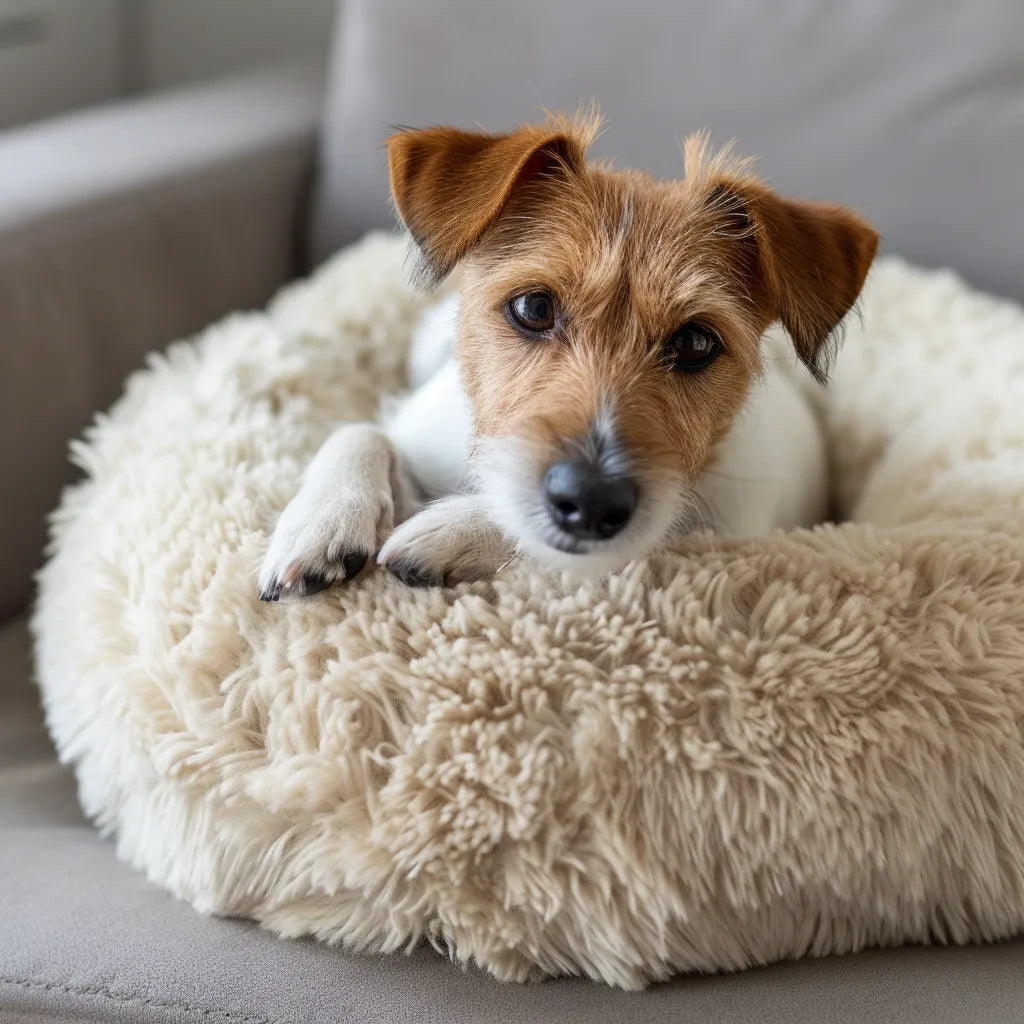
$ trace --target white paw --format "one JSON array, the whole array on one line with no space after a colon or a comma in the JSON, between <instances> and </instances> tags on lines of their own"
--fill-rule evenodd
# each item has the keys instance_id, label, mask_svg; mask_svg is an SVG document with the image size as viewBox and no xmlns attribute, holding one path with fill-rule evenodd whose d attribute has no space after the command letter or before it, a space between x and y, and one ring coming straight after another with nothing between
<instances>
[{"instance_id":1,"label":"white paw","mask_svg":"<svg viewBox=\"0 0 1024 1024\"><path fill-rule=\"evenodd\" d=\"M451 497L434 502L399 526L388 538L379 552L377 561L409 586L452 586L459 583L493 576L498 569L514 556L514 547L491 519L479 498L473 495Z\"/></svg>"},{"instance_id":2,"label":"white paw","mask_svg":"<svg viewBox=\"0 0 1024 1024\"><path fill-rule=\"evenodd\" d=\"M275 529L259 577L259 595L262 600L273 601L288 595L309 596L335 583L354 579L377 550L381 539L390 531L393 521L393 506L390 488L367 492L358 490L339 493L327 501L312 501L301 491L284 510Z\"/></svg>"}]
</instances>

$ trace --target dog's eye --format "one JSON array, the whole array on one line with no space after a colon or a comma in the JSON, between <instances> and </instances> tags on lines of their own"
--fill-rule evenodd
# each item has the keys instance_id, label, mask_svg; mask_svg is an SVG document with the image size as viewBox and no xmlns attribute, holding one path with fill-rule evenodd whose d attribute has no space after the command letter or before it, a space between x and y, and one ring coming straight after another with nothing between
<instances>
[{"instance_id":1,"label":"dog's eye","mask_svg":"<svg viewBox=\"0 0 1024 1024\"><path fill-rule=\"evenodd\" d=\"M705 369L721 354L723 347L716 334L696 321L685 324L673 333L665 344L665 361L674 371L689 373L698 372Z\"/></svg>"},{"instance_id":2,"label":"dog's eye","mask_svg":"<svg viewBox=\"0 0 1024 1024\"><path fill-rule=\"evenodd\" d=\"M519 295L510 300L506 306L507 314L517 327L529 333L541 333L551 330L556 320L556 306L553 297L545 291L534 291Z\"/></svg>"}]
</instances>

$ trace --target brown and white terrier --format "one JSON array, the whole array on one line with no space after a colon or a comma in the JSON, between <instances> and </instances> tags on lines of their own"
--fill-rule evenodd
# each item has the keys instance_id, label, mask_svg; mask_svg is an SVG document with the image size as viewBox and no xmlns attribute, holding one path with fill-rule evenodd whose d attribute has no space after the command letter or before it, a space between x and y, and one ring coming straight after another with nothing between
<instances>
[{"instance_id":1,"label":"brown and white terrier","mask_svg":"<svg viewBox=\"0 0 1024 1024\"><path fill-rule=\"evenodd\" d=\"M819 430L795 377L764 356L762 335L780 321L808 372L823 383L837 328L857 298L877 248L877 232L842 206L781 199L727 153L711 156L701 135L686 140L684 179L667 182L585 160L597 127L595 118L555 119L498 136L441 127L397 132L388 143L393 200L416 248L419 278L433 286L460 265L459 293L427 311L412 343L410 393L396 402L382 424L349 424L336 430L312 460L298 494L280 516L259 579L263 599L309 594L356 576L372 558L410 585L446 585L492 575L518 552L553 567L600 575L648 554L679 532L705 525L736 536L818 522L824 514L825 464Z\"/></svg>"}]
</instances>

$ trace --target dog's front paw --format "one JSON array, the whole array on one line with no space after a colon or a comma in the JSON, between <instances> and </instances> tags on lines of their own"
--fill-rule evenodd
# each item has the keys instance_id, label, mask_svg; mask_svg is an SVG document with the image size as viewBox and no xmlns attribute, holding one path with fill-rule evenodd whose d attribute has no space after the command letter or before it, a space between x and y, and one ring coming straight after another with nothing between
<instances>
[{"instance_id":1,"label":"dog's front paw","mask_svg":"<svg viewBox=\"0 0 1024 1024\"><path fill-rule=\"evenodd\" d=\"M456 496L435 502L399 526L388 538L380 550L377 561L403 582L415 587L448 586L492 576L515 552L511 544L491 519L477 496Z\"/></svg>"},{"instance_id":2,"label":"dog's front paw","mask_svg":"<svg viewBox=\"0 0 1024 1024\"><path fill-rule=\"evenodd\" d=\"M391 494L339 496L328 504L309 502L301 492L285 509L275 529L259 577L259 597L265 601L276 601L285 596L307 596L318 592L333 584L351 580L359 574L378 548L379 538L390 530L393 518Z\"/></svg>"}]
</instances>

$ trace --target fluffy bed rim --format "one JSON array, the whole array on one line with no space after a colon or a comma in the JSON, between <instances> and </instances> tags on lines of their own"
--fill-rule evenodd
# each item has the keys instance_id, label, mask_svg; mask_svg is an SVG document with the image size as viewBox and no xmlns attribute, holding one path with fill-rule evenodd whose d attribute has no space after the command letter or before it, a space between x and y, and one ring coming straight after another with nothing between
<instances>
[{"instance_id":1,"label":"fluffy bed rim","mask_svg":"<svg viewBox=\"0 0 1024 1024\"><path fill-rule=\"evenodd\" d=\"M423 940L510 981L573 973L632 989L680 971L711 971L900 942L970 942L1012 935L1024 921L1024 312L971 290L955 277L883 259L872 274L822 408L844 524L733 544L701 538L584 588L514 562L492 583L414 592L381 572L303 603L261 605L253 582L273 518L293 491L304 461L336 421L368 417L401 380L406 339L424 300L403 283L401 241L374 235L280 295L266 312L234 316L151 360L72 452L87 476L63 496L33 620L40 685L60 758L75 767L82 805L127 860L203 912L249 917L286 936L310 935L357 950L403 950Z\"/></svg>"}]
</instances>

